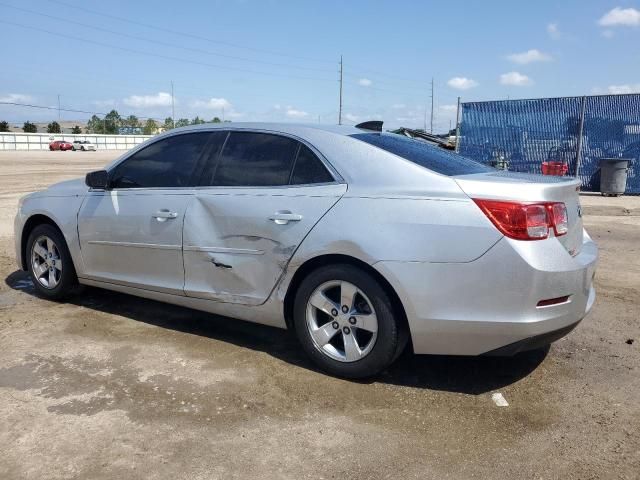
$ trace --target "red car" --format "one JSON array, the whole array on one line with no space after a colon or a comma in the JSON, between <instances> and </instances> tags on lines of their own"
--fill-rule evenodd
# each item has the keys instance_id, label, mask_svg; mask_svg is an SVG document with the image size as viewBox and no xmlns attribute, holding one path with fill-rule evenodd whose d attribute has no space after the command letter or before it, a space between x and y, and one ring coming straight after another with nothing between
<instances>
[{"instance_id":1,"label":"red car","mask_svg":"<svg viewBox=\"0 0 640 480\"><path fill-rule=\"evenodd\" d=\"M58 150L64 151L68 150L72 150L73 146L70 142L65 141L61 140L57 140L55 141L54 141L49 144L49 148L51 151Z\"/></svg>"}]
</instances>

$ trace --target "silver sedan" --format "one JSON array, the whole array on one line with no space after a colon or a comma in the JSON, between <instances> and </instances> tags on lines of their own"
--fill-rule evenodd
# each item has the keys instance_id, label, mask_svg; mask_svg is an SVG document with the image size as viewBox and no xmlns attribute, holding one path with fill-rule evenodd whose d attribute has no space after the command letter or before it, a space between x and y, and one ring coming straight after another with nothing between
<instances>
[{"instance_id":1,"label":"silver sedan","mask_svg":"<svg viewBox=\"0 0 640 480\"><path fill-rule=\"evenodd\" d=\"M577 180L497 171L425 141L364 128L281 124L233 124L179 128L151 139L85 179L63 182L22 198L15 222L17 265L28 270L39 294L57 300L75 291L76 284L95 286L276 327L294 329L305 352L326 372L352 378L371 376L386 368L410 345L416 354L507 355L544 346L568 333L588 312L595 301L593 282L598 248L583 229Z\"/></svg>"}]
</instances>

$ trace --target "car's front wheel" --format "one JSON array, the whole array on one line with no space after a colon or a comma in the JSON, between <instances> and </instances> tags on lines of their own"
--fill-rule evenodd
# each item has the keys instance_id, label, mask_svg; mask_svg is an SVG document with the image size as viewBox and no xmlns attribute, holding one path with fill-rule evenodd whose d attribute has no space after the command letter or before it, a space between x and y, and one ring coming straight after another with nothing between
<instances>
[{"instance_id":1,"label":"car's front wheel","mask_svg":"<svg viewBox=\"0 0 640 480\"><path fill-rule=\"evenodd\" d=\"M294 303L294 320L296 332L304 350L318 366L329 373L346 378L360 378L372 376L387 368L394 360L405 338L401 331L401 325L395 317L392 302L382 286L370 275L357 267L347 264L325 266L314 271L303 280L297 291Z\"/></svg>"},{"instance_id":2,"label":"car's front wheel","mask_svg":"<svg viewBox=\"0 0 640 480\"><path fill-rule=\"evenodd\" d=\"M26 252L29 272L37 293L44 297L54 300L62 299L72 293L77 284L77 277L71 257L65 241L59 230L49 224L43 224L35 227L28 237Z\"/></svg>"}]
</instances>

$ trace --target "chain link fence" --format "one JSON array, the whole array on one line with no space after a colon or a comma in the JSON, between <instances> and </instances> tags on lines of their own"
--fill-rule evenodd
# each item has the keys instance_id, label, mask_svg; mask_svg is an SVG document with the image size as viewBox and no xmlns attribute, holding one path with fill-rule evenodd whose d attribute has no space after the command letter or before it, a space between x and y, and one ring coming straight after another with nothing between
<instances>
[{"instance_id":1,"label":"chain link fence","mask_svg":"<svg viewBox=\"0 0 640 480\"><path fill-rule=\"evenodd\" d=\"M626 158L630 160L626 190L627 194L640 194L640 94L629 94L495 101L462 103L459 144L458 149L461 154L490 165L518 172L541 173L549 170L549 165L562 167L566 175L580 177L584 191L600 191L600 158Z\"/></svg>"}]
</instances>

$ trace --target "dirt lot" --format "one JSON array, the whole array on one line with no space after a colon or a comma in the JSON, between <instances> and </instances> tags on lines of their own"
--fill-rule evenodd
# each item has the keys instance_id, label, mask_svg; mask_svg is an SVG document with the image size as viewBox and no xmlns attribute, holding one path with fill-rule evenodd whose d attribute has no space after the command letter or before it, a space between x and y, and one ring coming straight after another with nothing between
<instances>
[{"instance_id":1,"label":"dirt lot","mask_svg":"<svg viewBox=\"0 0 640 480\"><path fill-rule=\"evenodd\" d=\"M568 337L554 344L549 351L508 359L453 358L405 355L392 369L373 381L358 383L328 377L312 368L289 333L91 288L67 305L35 298L29 279L14 264L12 221L19 196L59 180L76 177L113 159L117 152L0 152L0 295L0 478L164 479L185 478L537 478L640 478L640 222L638 197L608 201L597 196L584 196L587 227L602 249L596 283L599 296L593 313ZM500 408L491 400L494 392L502 392L510 406Z\"/></svg>"}]
</instances>

